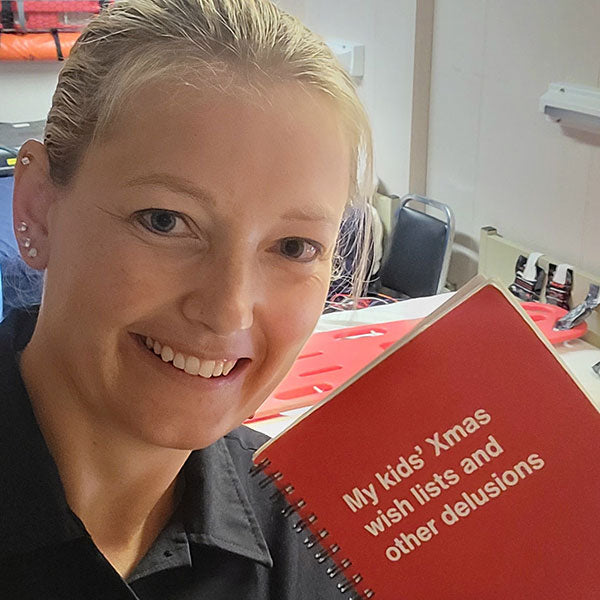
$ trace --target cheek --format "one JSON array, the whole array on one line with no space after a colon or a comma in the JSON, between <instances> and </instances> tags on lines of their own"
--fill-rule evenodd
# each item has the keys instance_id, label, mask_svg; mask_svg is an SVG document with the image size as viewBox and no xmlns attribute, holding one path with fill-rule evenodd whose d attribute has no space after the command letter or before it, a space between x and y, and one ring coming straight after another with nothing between
<instances>
[{"instance_id":1,"label":"cheek","mask_svg":"<svg viewBox=\"0 0 600 600\"><path fill-rule=\"evenodd\" d=\"M62 243L56 244L51 254L48 269L48 292L54 301L53 306L61 306L71 314L77 313L87 321L97 320L109 324L135 318L141 309L165 298L169 290L177 289L177 273L168 265L160 265L149 249L136 242L121 236L109 236L95 231L89 237L71 236ZM88 235L93 232L88 228Z\"/></svg>"},{"instance_id":2,"label":"cheek","mask_svg":"<svg viewBox=\"0 0 600 600\"><path fill-rule=\"evenodd\" d=\"M279 353L286 356L289 368L304 344L313 331L322 312L329 284L330 269L325 265L319 272L300 284L285 286L276 296L276 302L271 301L267 313L268 325L266 329L274 343Z\"/></svg>"}]
</instances>

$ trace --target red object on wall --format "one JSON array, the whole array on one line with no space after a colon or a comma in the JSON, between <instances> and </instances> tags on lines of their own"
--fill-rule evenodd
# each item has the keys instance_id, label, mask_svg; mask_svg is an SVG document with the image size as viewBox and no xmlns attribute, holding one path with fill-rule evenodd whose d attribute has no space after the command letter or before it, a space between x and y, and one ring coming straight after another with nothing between
<instances>
[{"instance_id":1,"label":"red object on wall","mask_svg":"<svg viewBox=\"0 0 600 600\"><path fill-rule=\"evenodd\" d=\"M16 31L35 32L47 32L53 29L60 31L80 31L90 18L99 13L101 5L99 1L61 1L39 0L30 0L22 3L25 16L25 23L18 24L18 19L15 19L15 27ZM13 15L18 16L17 3L13 1Z\"/></svg>"}]
</instances>

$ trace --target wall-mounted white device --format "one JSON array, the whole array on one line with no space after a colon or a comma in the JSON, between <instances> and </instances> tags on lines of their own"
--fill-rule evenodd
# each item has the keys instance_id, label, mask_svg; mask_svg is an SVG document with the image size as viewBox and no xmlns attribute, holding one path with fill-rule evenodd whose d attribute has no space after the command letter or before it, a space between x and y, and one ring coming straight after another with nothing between
<instances>
[{"instance_id":1,"label":"wall-mounted white device","mask_svg":"<svg viewBox=\"0 0 600 600\"><path fill-rule=\"evenodd\" d=\"M540 111L546 114L548 119L561 125L595 133L600 133L600 88L578 85L559 83L551 83L548 90L540 99Z\"/></svg>"},{"instance_id":2,"label":"wall-mounted white device","mask_svg":"<svg viewBox=\"0 0 600 600\"><path fill-rule=\"evenodd\" d=\"M330 40L326 42L329 47L334 53L340 63L348 73L353 77L359 78L364 76L365 58L365 46L360 44L356 44L339 40Z\"/></svg>"}]
</instances>

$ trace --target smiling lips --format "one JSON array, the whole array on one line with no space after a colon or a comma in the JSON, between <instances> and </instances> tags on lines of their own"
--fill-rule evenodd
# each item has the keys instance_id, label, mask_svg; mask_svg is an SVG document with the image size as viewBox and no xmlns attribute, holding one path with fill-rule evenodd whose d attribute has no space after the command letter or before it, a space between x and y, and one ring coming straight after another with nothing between
<instances>
[{"instance_id":1,"label":"smiling lips","mask_svg":"<svg viewBox=\"0 0 600 600\"><path fill-rule=\"evenodd\" d=\"M163 344L147 336L145 340L146 347L162 358L164 362L171 363L174 367L191 375L207 378L225 376L229 374L236 364L238 360L203 360L191 355L186 355L173 349L169 346Z\"/></svg>"}]
</instances>

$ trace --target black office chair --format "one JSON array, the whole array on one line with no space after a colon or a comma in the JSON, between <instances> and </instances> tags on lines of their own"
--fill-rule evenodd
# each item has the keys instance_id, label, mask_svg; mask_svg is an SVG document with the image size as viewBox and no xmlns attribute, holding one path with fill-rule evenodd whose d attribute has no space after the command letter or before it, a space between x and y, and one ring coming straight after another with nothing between
<instances>
[{"instance_id":1,"label":"black office chair","mask_svg":"<svg viewBox=\"0 0 600 600\"><path fill-rule=\"evenodd\" d=\"M380 291L398 298L408 298L434 295L443 291L446 280L454 236L455 222L453 213L449 206L426 197L415 195L407 195L401 199L401 204L397 211L388 251L384 259L380 274ZM412 202L419 202L427 207L433 207L443 214L444 220L432 215L407 206Z\"/></svg>"}]
</instances>

